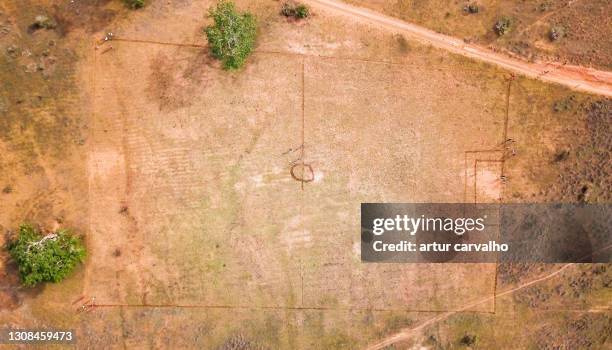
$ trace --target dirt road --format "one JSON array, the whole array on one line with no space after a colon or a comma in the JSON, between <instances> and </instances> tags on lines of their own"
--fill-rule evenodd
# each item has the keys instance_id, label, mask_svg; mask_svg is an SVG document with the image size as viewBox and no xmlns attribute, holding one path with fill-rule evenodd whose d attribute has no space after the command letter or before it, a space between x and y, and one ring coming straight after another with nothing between
<instances>
[{"instance_id":1,"label":"dirt road","mask_svg":"<svg viewBox=\"0 0 612 350\"><path fill-rule=\"evenodd\" d=\"M558 62L537 62L533 63L510 57L476 45L466 43L462 40L432 31L428 29L365 9L346 4L338 0L307 0L307 2L328 12L333 12L343 15L352 17L360 21L378 26L448 51L496 65L525 76L563 85L573 89L612 97L612 72L600 71L594 69L577 66L566 65Z\"/></svg>"},{"instance_id":2,"label":"dirt road","mask_svg":"<svg viewBox=\"0 0 612 350\"><path fill-rule=\"evenodd\" d=\"M516 287L477 301L469 304L455 311L446 312L427 320L415 327L403 330L391 336L387 337L379 342L368 347L366 350L378 350L401 341L409 339L419 331L431 325L444 320L458 313L472 309L473 307L483 303L489 302L497 297L508 295L537 283L550 279L559 274L569 267L575 264L572 263L568 263L551 273L523 284Z\"/></svg>"},{"instance_id":3,"label":"dirt road","mask_svg":"<svg viewBox=\"0 0 612 350\"><path fill-rule=\"evenodd\" d=\"M401 330L397 333L388 337L373 345L369 346L366 350L379 350L403 340L408 340L419 331L431 325L444 320L458 313L469 310L476 306L503 296L509 295L533 285L550 279L558 275L568 268L576 264L577 263L566 263L558 269L546 275L539 277L510 289L503 291L464 306L457 310L443 313L427 320L415 327ZM585 312L600 312L603 310L599 308L593 308L595 309L585 310ZM610 249L612 246L608 245L596 251L599 252ZM609 309L603 309L606 313ZM584 258L578 260L582 261Z\"/></svg>"}]
</instances>

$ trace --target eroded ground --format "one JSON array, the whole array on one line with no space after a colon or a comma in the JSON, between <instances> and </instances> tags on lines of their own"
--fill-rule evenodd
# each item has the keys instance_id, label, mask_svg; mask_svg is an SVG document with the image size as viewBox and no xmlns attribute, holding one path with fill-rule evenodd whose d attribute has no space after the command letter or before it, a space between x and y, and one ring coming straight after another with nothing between
<instances>
[{"instance_id":1,"label":"eroded ground","mask_svg":"<svg viewBox=\"0 0 612 350\"><path fill-rule=\"evenodd\" d=\"M155 3L127 17L116 3L95 4L99 11L116 11L118 18L95 29L77 27L81 37L56 31L27 33L28 15L17 15L18 7L2 9L8 21L24 21L13 36L1 37L3 53L11 44L43 45L51 35L65 51L56 61L69 72L45 80L43 72L29 72L21 57L9 57L1 72L21 93L13 95L8 88L2 143L3 181L13 189L3 195L0 224L9 230L24 220L71 227L86 235L89 253L86 267L65 282L28 292L18 288L14 270L5 269L1 321L14 325L75 327L80 334L79 348L220 348L353 349L365 346L436 315L487 299L422 332L397 348L421 344L435 348L503 344L508 348L555 345L559 342L588 341L592 347L604 346L609 328L610 272L607 265L572 266L553 280L512 295L494 299L494 293L556 268L552 266L503 268L490 264L363 265L359 259L359 203L364 202L468 202L578 200L607 202L609 176L604 169L610 150L605 136L610 102L521 78L512 79L509 73L407 41L401 37L319 12L306 22L292 24L279 15L277 2L239 2L238 6L256 13L260 23L259 43L245 70L227 73L208 57L201 31L210 2L171 1ZM18 96L38 100L29 86L44 86L53 104L22 109ZM574 327L586 335L566 340L554 332ZM104 30L113 30L117 40L95 47ZM80 303L93 297L98 307L79 313ZM589 174L568 172L566 163L589 169ZM297 177L314 179L303 184L290 176L292 167ZM20 167L29 163L39 166L33 173ZM516 141L512 150L504 146L508 137ZM37 129L56 134L37 136ZM539 329L538 338L524 335Z\"/></svg>"}]
</instances>

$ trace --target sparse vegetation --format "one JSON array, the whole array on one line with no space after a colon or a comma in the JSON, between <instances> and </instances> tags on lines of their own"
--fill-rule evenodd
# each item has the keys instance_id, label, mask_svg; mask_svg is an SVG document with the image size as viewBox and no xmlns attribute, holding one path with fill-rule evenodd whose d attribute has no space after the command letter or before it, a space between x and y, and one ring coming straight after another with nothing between
<instances>
[{"instance_id":1,"label":"sparse vegetation","mask_svg":"<svg viewBox=\"0 0 612 350\"><path fill-rule=\"evenodd\" d=\"M459 344L463 346L471 346L475 344L476 342L476 337L477 336L473 335L466 334L460 339Z\"/></svg>"},{"instance_id":2,"label":"sparse vegetation","mask_svg":"<svg viewBox=\"0 0 612 350\"><path fill-rule=\"evenodd\" d=\"M553 111L556 112L562 112L569 111L573 109L576 103L576 99L574 95L571 95L568 97L554 102L553 107Z\"/></svg>"},{"instance_id":3,"label":"sparse vegetation","mask_svg":"<svg viewBox=\"0 0 612 350\"><path fill-rule=\"evenodd\" d=\"M404 36L400 34L395 34L394 37L396 43L401 53L408 53L411 49L411 47L408 41Z\"/></svg>"},{"instance_id":4,"label":"sparse vegetation","mask_svg":"<svg viewBox=\"0 0 612 350\"><path fill-rule=\"evenodd\" d=\"M510 18L504 16L497 21L494 26L494 30L498 36L502 36L508 33L510 30L512 26L512 22Z\"/></svg>"},{"instance_id":5,"label":"sparse vegetation","mask_svg":"<svg viewBox=\"0 0 612 350\"><path fill-rule=\"evenodd\" d=\"M248 350L252 349L255 350L262 348L256 344L242 335L233 335L222 344L217 350Z\"/></svg>"},{"instance_id":6,"label":"sparse vegetation","mask_svg":"<svg viewBox=\"0 0 612 350\"><path fill-rule=\"evenodd\" d=\"M464 12L471 14L475 14L479 13L479 8L478 4L474 3L470 3L463 8Z\"/></svg>"},{"instance_id":7,"label":"sparse vegetation","mask_svg":"<svg viewBox=\"0 0 612 350\"><path fill-rule=\"evenodd\" d=\"M281 11L282 15L296 19L303 19L309 17L310 13L309 7L303 4L290 1L288 1L283 4Z\"/></svg>"},{"instance_id":8,"label":"sparse vegetation","mask_svg":"<svg viewBox=\"0 0 612 350\"><path fill-rule=\"evenodd\" d=\"M216 58L221 60L225 69L236 69L242 66L251 52L255 42L256 36L256 22L254 16L249 13L241 13L237 12L233 3L228 1L220 1L215 8L211 9L210 15L214 20L214 25L208 27L204 30L211 48L212 55Z\"/></svg>"},{"instance_id":9,"label":"sparse vegetation","mask_svg":"<svg viewBox=\"0 0 612 350\"><path fill-rule=\"evenodd\" d=\"M612 111L612 103L609 99L585 100L579 95L573 94L557 100L552 107L552 111L561 124L569 120L575 121L578 126L575 132L558 143L556 150L550 152L549 157L550 163L555 166L549 180L543 180L537 183L539 195L535 198L539 201L609 203L612 191L612 179L609 175L610 154L608 150L612 149L612 140L609 136L611 131L609 119Z\"/></svg>"},{"instance_id":10,"label":"sparse vegetation","mask_svg":"<svg viewBox=\"0 0 612 350\"><path fill-rule=\"evenodd\" d=\"M534 337L529 340L533 343L528 345L529 348L538 349L603 349L608 348L605 344L609 344L609 335L612 328L612 318L605 313L596 314L572 315L565 315L556 320L554 324L540 325Z\"/></svg>"},{"instance_id":11,"label":"sparse vegetation","mask_svg":"<svg viewBox=\"0 0 612 350\"><path fill-rule=\"evenodd\" d=\"M556 152L553 158L553 162L560 162L565 160L568 159L568 158L570 154L569 150L564 150L566 149Z\"/></svg>"},{"instance_id":12,"label":"sparse vegetation","mask_svg":"<svg viewBox=\"0 0 612 350\"><path fill-rule=\"evenodd\" d=\"M39 15L35 17L35 21L29 26L29 31L32 32L41 29L48 29L46 30L54 29L57 25L57 23L52 19L46 15Z\"/></svg>"},{"instance_id":13,"label":"sparse vegetation","mask_svg":"<svg viewBox=\"0 0 612 350\"><path fill-rule=\"evenodd\" d=\"M561 39L561 38L565 36L565 28L561 26L555 26L553 27L552 27L549 33L549 39L552 41L557 41Z\"/></svg>"},{"instance_id":14,"label":"sparse vegetation","mask_svg":"<svg viewBox=\"0 0 612 350\"><path fill-rule=\"evenodd\" d=\"M483 46L493 45L496 50L509 51L528 60L544 60L553 58L559 62L571 62L576 65L591 67L609 72L612 62L610 34L596 26L588 23L607 23L612 2L604 0L593 0L578 6L567 6L567 1L551 0L517 1L491 1L475 0L453 1L391 1L395 4L391 7L387 1L349 0L352 4L363 7L422 26L434 31L463 39L467 42ZM502 26L499 32L494 29L497 20L504 16L509 17L511 21L510 31ZM565 35L560 35L559 39L551 41L549 37L551 28L558 25L565 29ZM559 47L538 44L538 40L544 40ZM498 40L493 44L492 42L497 36ZM542 15L548 16L539 20Z\"/></svg>"},{"instance_id":15,"label":"sparse vegetation","mask_svg":"<svg viewBox=\"0 0 612 350\"><path fill-rule=\"evenodd\" d=\"M141 8L145 6L145 0L124 0L125 4L130 8L133 9L137 9Z\"/></svg>"},{"instance_id":16,"label":"sparse vegetation","mask_svg":"<svg viewBox=\"0 0 612 350\"><path fill-rule=\"evenodd\" d=\"M59 282L65 278L73 271L76 266L84 260L86 252L83 244L80 238L73 235L66 230L61 230L44 235L37 229L30 225L25 224L20 226L17 238L9 242L8 247L9 252L12 258L17 263L22 283L24 286L31 287L43 282Z\"/></svg>"},{"instance_id":17,"label":"sparse vegetation","mask_svg":"<svg viewBox=\"0 0 612 350\"><path fill-rule=\"evenodd\" d=\"M541 3L540 3L537 8L540 12L545 12L551 9L552 5L550 1L545 1Z\"/></svg>"}]
</instances>

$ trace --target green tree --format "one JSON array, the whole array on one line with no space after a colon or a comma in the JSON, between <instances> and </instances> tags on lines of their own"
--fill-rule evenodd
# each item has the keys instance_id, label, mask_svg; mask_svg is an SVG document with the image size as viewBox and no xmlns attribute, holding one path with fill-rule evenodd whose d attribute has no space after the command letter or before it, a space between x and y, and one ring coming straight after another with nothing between
<instances>
[{"instance_id":1,"label":"green tree","mask_svg":"<svg viewBox=\"0 0 612 350\"><path fill-rule=\"evenodd\" d=\"M42 282L59 282L69 275L79 263L83 262L86 254L85 248L80 238L73 235L67 230L60 230L43 236L41 232L32 226L24 224L20 226L18 237L14 240L10 241L8 245L8 249L11 256L16 262L18 266L22 284L29 287L34 286Z\"/></svg>"},{"instance_id":2,"label":"green tree","mask_svg":"<svg viewBox=\"0 0 612 350\"><path fill-rule=\"evenodd\" d=\"M238 13L233 3L228 1L220 1L215 8L211 9L210 14L214 21L214 25L207 27L205 31L209 43L214 57L222 60L225 69L236 69L242 66L251 52L255 42L256 36L256 22L254 16L249 13Z\"/></svg>"}]
</instances>

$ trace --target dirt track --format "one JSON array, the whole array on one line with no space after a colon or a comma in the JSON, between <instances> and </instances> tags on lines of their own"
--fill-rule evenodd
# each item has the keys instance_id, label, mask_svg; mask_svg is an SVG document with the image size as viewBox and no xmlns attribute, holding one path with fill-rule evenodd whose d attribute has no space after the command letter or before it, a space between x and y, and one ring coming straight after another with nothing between
<instances>
[{"instance_id":1,"label":"dirt track","mask_svg":"<svg viewBox=\"0 0 612 350\"><path fill-rule=\"evenodd\" d=\"M349 5L337 0L308 0L308 2L318 7L337 12L345 15L354 17L359 20L382 27L403 34L431 45L458 54L490 63L529 77L563 85L581 91L608 96L612 96L612 73L578 66L572 66L556 62L540 62L532 63L500 54L479 46L468 44L459 39L435 32L428 29L365 9Z\"/></svg>"},{"instance_id":2,"label":"dirt track","mask_svg":"<svg viewBox=\"0 0 612 350\"><path fill-rule=\"evenodd\" d=\"M523 289L534 284L547 280L557 275L574 264L569 263L549 274L528 282L516 287L467 305L464 307L456 311L448 312L444 313L429 319L415 327L403 330L375 344L368 347L367 350L375 350L382 349L397 342L409 339L412 335L428 326L448 318L460 312L468 310L478 304L494 300L494 298L510 294Z\"/></svg>"},{"instance_id":3,"label":"dirt track","mask_svg":"<svg viewBox=\"0 0 612 350\"><path fill-rule=\"evenodd\" d=\"M369 346L366 350L377 350L396 343L400 341L407 340L417 332L431 325L448 318L458 313L468 310L476 305L493 300L498 297L509 295L533 285L550 279L558 275L571 266L575 265L575 263L568 263L553 272L524 283L515 287L498 293L494 295L469 304L458 310L444 313L429 319L415 327L403 330L393 335L388 337L373 345ZM593 309L592 310L588 310L585 312L601 312L601 309ZM607 250L611 246L607 246L600 249L599 251Z\"/></svg>"}]
</instances>

